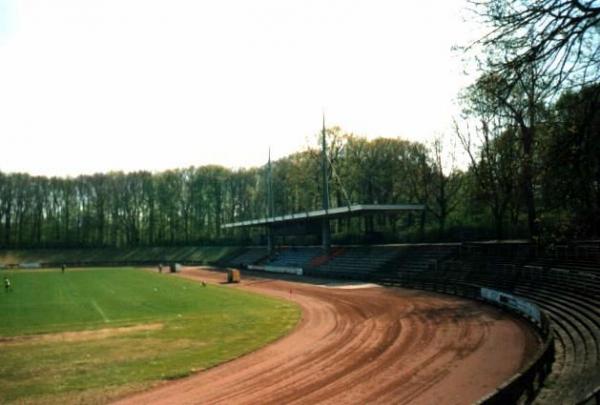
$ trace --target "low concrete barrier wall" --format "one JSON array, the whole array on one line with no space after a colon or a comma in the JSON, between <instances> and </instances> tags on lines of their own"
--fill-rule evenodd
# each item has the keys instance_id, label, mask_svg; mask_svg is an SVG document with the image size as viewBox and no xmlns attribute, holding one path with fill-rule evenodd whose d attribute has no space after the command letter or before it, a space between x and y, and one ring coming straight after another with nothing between
<instances>
[{"instance_id":1,"label":"low concrete barrier wall","mask_svg":"<svg viewBox=\"0 0 600 405\"><path fill-rule=\"evenodd\" d=\"M541 325L541 314L539 308L534 304L526 300L501 291L482 287L481 290L481 298L487 301L493 302L494 304L509 308L514 311L518 312L523 316L528 318Z\"/></svg>"},{"instance_id":2,"label":"low concrete barrier wall","mask_svg":"<svg viewBox=\"0 0 600 405\"><path fill-rule=\"evenodd\" d=\"M523 370L512 377L500 386L493 392L478 401L477 404L496 405L523 403L531 403L537 393L542 386L544 381L551 371L552 364L554 360L555 354L554 337L550 330L548 330L548 335L544 338L542 347L531 361L525 366ZM541 317L546 317L543 313Z\"/></svg>"},{"instance_id":3,"label":"low concrete barrier wall","mask_svg":"<svg viewBox=\"0 0 600 405\"><path fill-rule=\"evenodd\" d=\"M585 399L578 403L577 405L600 405L600 386L599 386L591 392L591 393L587 395Z\"/></svg>"},{"instance_id":4,"label":"low concrete barrier wall","mask_svg":"<svg viewBox=\"0 0 600 405\"><path fill-rule=\"evenodd\" d=\"M20 268L31 269L41 268L41 264L38 262L23 262L25 263L20 263L19 266Z\"/></svg>"},{"instance_id":5,"label":"low concrete barrier wall","mask_svg":"<svg viewBox=\"0 0 600 405\"><path fill-rule=\"evenodd\" d=\"M294 267L275 266L271 266L267 265L266 266L258 265L249 265L246 267L250 270L257 270L276 273L288 274L299 275L303 275L303 269Z\"/></svg>"}]
</instances>

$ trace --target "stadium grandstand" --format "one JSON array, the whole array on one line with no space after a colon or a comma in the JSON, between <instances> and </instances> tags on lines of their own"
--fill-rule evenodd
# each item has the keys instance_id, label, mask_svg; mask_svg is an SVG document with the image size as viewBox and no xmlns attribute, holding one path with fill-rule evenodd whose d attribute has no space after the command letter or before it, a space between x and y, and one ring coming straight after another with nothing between
<instances>
[{"instance_id":1,"label":"stadium grandstand","mask_svg":"<svg viewBox=\"0 0 600 405\"><path fill-rule=\"evenodd\" d=\"M537 325L540 336L545 343L533 362L521 373L481 402L486 403L515 403L519 402L588 404L599 403L600 375L600 261L600 241L590 241L564 246L554 246L544 251L526 241L405 245L331 246L329 220L374 214L395 215L404 211L425 209L423 205L411 204L387 205L352 205L330 208L327 192L325 128L323 124L322 154L323 210L279 216L273 216L271 184L269 187L269 215L265 218L245 220L223 225L224 228L259 227L265 229L268 243L266 247L247 249L229 258L222 264L278 272L292 268L296 274L337 279L363 280L393 286L421 289L489 301L491 296L498 298L497 304L524 316ZM275 236L293 232L316 232L321 229L321 246L276 246Z\"/></svg>"},{"instance_id":2,"label":"stadium grandstand","mask_svg":"<svg viewBox=\"0 0 600 405\"><path fill-rule=\"evenodd\" d=\"M479 299L473 292L486 288L535 304L548 316L551 345L539 357L547 363L533 365L543 371L531 372L538 380L523 383L530 392L530 399L542 404L553 403L594 404L600 381L600 242L577 243L570 246L556 246L543 252L526 242L482 243L360 246L333 246L329 253L324 253L321 247L280 247L270 256L263 247L260 251L264 254L252 256L246 251L224 263L257 269L282 266L301 268L304 276L370 281L386 285L427 290Z\"/></svg>"}]
</instances>

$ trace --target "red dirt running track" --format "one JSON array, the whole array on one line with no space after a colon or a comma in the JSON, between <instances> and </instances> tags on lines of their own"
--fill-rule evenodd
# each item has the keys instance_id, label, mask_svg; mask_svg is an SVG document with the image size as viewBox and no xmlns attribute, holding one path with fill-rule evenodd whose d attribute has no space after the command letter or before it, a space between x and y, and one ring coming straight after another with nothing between
<instances>
[{"instance_id":1,"label":"red dirt running track","mask_svg":"<svg viewBox=\"0 0 600 405\"><path fill-rule=\"evenodd\" d=\"M384 288L340 289L288 281L244 277L243 283L236 287L293 300L303 309L302 320L292 333L270 345L240 358L181 380L169 382L147 391L122 399L119 404L284 404L298 403L363 404L371 403L466 404L481 398L518 371L535 351L538 340L526 324L488 306L462 299L411 290ZM182 276L207 281L223 281L225 274L201 270L185 270Z\"/></svg>"}]
</instances>

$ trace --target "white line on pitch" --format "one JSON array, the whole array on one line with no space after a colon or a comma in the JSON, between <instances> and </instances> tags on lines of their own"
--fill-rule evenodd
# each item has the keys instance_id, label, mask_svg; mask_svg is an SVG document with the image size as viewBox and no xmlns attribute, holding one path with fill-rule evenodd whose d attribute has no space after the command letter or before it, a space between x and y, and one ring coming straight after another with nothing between
<instances>
[{"instance_id":1,"label":"white line on pitch","mask_svg":"<svg viewBox=\"0 0 600 405\"><path fill-rule=\"evenodd\" d=\"M109 318L108 318L100 307L95 300L92 300L92 303L95 308L100 314L104 320L105 323L107 323L110 321Z\"/></svg>"}]
</instances>

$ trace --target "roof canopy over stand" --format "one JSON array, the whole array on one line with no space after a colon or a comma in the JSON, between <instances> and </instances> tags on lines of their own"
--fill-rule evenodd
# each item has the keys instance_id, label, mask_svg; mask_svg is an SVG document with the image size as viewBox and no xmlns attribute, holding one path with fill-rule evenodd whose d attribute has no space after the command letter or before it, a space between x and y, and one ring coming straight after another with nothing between
<instances>
[{"instance_id":1,"label":"roof canopy over stand","mask_svg":"<svg viewBox=\"0 0 600 405\"><path fill-rule=\"evenodd\" d=\"M417 211L424 210L426 206L419 204L352 204L348 200L348 205L329 209L329 192L328 175L330 162L327 157L327 151L325 117L323 116L321 161L322 197L322 209L313 211L279 216L274 216L274 209L270 152L267 167L267 197L268 217L226 224L222 225L222 228L258 227L263 226L267 227L268 244L269 254L273 251L273 239L276 229L281 230L286 227L300 227L304 225L307 230L320 224L321 228L321 237L323 248L328 252L330 248L330 220L370 214L393 214L404 211Z\"/></svg>"},{"instance_id":2,"label":"roof canopy over stand","mask_svg":"<svg viewBox=\"0 0 600 405\"><path fill-rule=\"evenodd\" d=\"M425 209L425 205L419 204L357 204L353 205L312 211L250 220L225 224L221 227L227 229L233 228L254 227L267 227L268 231L268 239L269 251L273 250L273 237L275 228L304 224L311 225L309 224L321 223L323 248L328 251L330 247L330 239L328 234L326 234L329 229L329 221L335 219L346 218L363 215L382 214L395 214L407 211L420 211Z\"/></svg>"}]
</instances>

